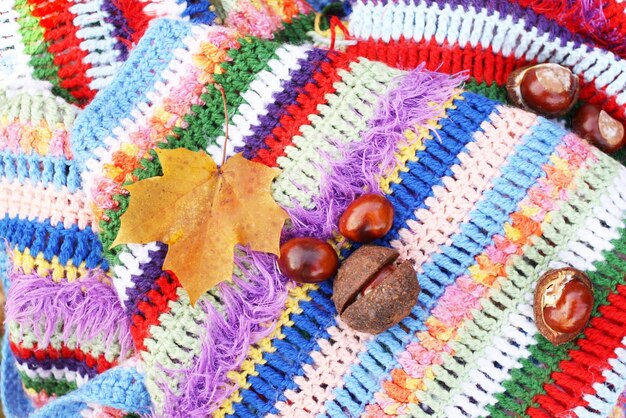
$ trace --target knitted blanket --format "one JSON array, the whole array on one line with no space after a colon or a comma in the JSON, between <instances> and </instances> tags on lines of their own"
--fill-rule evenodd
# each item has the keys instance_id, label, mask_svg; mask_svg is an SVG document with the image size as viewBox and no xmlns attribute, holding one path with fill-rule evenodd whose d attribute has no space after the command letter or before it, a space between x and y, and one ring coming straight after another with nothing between
<instances>
[{"instance_id":1,"label":"knitted blanket","mask_svg":"<svg viewBox=\"0 0 626 418\"><path fill-rule=\"evenodd\" d=\"M9 416L130 416L149 413L164 417L215 416L532 416L607 416L620 404L625 383L626 169L556 123L463 89L461 77L427 71L427 64L409 72L363 57L354 49L343 52L320 49L301 42L311 17L295 15L271 41L243 35L238 30L167 19L153 21L126 61L83 111L50 95L5 93L0 154L1 208L0 234L9 244L8 254L0 253L7 296L7 339L2 367L3 406ZM283 170L273 183L272 196L292 217L283 237L312 236L331 241L343 259L357 248L337 234L337 219L350 202L367 190L384 193L396 209L392 231L375 244L394 248L414 265L422 290L412 312L397 325L375 336L356 332L340 320L332 300L332 283L297 285L281 275L273 256L241 247L236 251L234 278L208 291L194 307L175 273L162 269L167 247L158 242L109 248L120 228L120 218L128 207L127 185L162 174L154 148L185 148L221 158L227 129L226 155L242 152L244 158ZM533 316L533 287L542 273L566 266L585 272L593 283L595 302L590 323L575 340L555 347L538 332ZM40 141L30 140L35 125Z\"/></svg>"}]
</instances>

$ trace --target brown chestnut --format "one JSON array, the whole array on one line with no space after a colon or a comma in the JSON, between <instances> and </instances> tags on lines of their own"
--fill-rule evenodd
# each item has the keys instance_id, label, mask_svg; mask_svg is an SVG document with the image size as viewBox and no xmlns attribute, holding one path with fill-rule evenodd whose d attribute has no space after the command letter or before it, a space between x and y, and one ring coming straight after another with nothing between
<instances>
[{"instance_id":1,"label":"brown chestnut","mask_svg":"<svg viewBox=\"0 0 626 418\"><path fill-rule=\"evenodd\" d=\"M571 109L577 100L579 91L579 79L568 69L557 64L547 63L522 68L515 71L510 74L507 81L507 91L510 99L515 105L549 117L554 117L563 115Z\"/></svg>"},{"instance_id":2,"label":"brown chestnut","mask_svg":"<svg viewBox=\"0 0 626 418\"><path fill-rule=\"evenodd\" d=\"M297 282L304 283L317 283L329 279L336 273L339 263L337 254L331 245L324 241L315 238L299 237L290 240L281 246L278 264L281 271L286 277Z\"/></svg>"},{"instance_id":3,"label":"brown chestnut","mask_svg":"<svg viewBox=\"0 0 626 418\"><path fill-rule=\"evenodd\" d=\"M572 129L574 133L590 142L605 152L611 153L616 151L623 147L626 142L625 130L623 124L619 121L613 118L598 105L590 104L585 104L579 108L572 120Z\"/></svg>"},{"instance_id":4,"label":"brown chestnut","mask_svg":"<svg viewBox=\"0 0 626 418\"><path fill-rule=\"evenodd\" d=\"M333 301L342 320L349 326L357 331L377 334L397 324L410 313L417 300L420 289L415 271L410 261L397 262L399 254L395 249L377 246L363 246L358 249L343 262L334 281L333 292Z\"/></svg>"},{"instance_id":5,"label":"brown chestnut","mask_svg":"<svg viewBox=\"0 0 626 418\"><path fill-rule=\"evenodd\" d=\"M550 271L543 275L538 282L535 290L534 301L534 310L535 322L542 335L554 345L559 345L575 338L584 328L589 320L594 304L594 299L592 285L587 275L580 271L572 268L564 268Z\"/></svg>"},{"instance_id":6,"label":"brown chestnut","mask_svg":"<svg viewBox=\"0 0 626 418\"><path fill-rule=\"evenodd\" d=\"M394 210L393 206L389 200L383 196L378 194L364 194L352 202L347 208L340 218L338 226L341 234L350 240L361 243L368 243L382 237L387 234L393 225L394 215Z\"/></svg>"}]
</instances>

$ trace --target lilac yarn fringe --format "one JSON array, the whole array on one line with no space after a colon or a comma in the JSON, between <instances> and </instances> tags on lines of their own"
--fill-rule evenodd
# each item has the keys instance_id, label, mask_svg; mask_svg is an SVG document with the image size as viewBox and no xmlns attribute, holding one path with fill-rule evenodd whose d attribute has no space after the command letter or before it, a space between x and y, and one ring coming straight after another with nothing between
<instances>
[{"instance_id":1,"label":"lilac yarn fringe","mask_svg":"<svg viewBox=\"0 0 626 418\"><path fill-rule=\"evenodd\" d=\"M233 277L236 286L220 283L220 294L225 310L224 314L219 313L210 303L204 303L202 307L207 313L206 332L200 355L190 369L178 371L166 371L172 378L182 383L179 389L182 393L179 397L170 391L167 385L163 385L166 395L163 415L167 417L176 416L209 416L236 389L235 384L226 376L229 371L237 369L246 356L250 346L269 334L274 329L273 325L283 309L287 296L288 280L279 272L275 256L248 250L246 256L235 255L235 263L242 272L247 281Z\"/></svg>"},{"instance_id":2,"label":"lilac yarn fringe","mask_svg":"<svg viewBox=\"0 0 626 418\"><path fill-rule=\"evenodd\" d=\"M313 198L315 209L308 210L298 206L289 211L294 228L286 233L286 239L296 236L312 236L324 239L332 237L340 216L355 198L365 193L375 193L380 192L379 180L382 175L391 171L396 165L395 153L397 146L407 140L403 133L408 129L423 125L440 114L442 104L451 98L454 90L467 78L464 72L453 76L441 73L425 71L423 64L401 78L396 88L392 89L378 104L379 109L369 124L369 129L359 142L346 144L334 143L343 157L339 159L324 158L329 161L333 161L329 169L317 167L326 173L321 182L321 190L319 195Z\"/></svg>"},{"instance_id":3,"label":"lilac yarn fringe","mask_svg":"<svg viewBox=\"0 0 626 418\"><path fill-rule=\"evenodd\" d=\"M269 334L284 307L289 282L281 275L273 255L248 251L246 256L236 256L235 261L248 280L234 279L236 286L221 284L220 289L225 314L221 314L209 304L202 305L207 312L206 333L200 355L189 369L166 371L170 378L180 382L179 395L172 392L164 381L160 386L165 393L163 416L209 416L237 387L226 375L229 371L238 369L248 352L250 346ZM336 143L343 157L331 166L323 180L320 195L314 198L315 210L309 210L299 207L290 211L293 223L288 235L330 237L340 215L354 198L366 191L379 192L378 178L395 166L395 150L399 143L405 140L403 133L406 129L425 124L429 120L439 115L441 107L428 104L442 104L452 96L454 90L464 79L463 75L452 76L425 71L422 66L399 80L397 86L379 104L379 110L370 123L370 128L359 143L345 145Z\"/></svg>"},{"instance_id":4,"label":"lilac yarn fringe","mask_svg":"<svg viewBox=\"0 0 626 418\"><path fill-rule=\"evenodd\" d=\"M125 313L112 286L101 282L106 276L102 270L90 270L87 276L72 282L55 283L51 277L42 277L36 274L27 274L17 271L10 274L11 286L7 297L6 310L6 322L15 321L21 325L33 330L38 340L39 347L47 347L53 334L59 333L58 326L62 327L61 339L66 340L73 336L79 342L104 337L105 352L116 342L120 344L122 357L129 353L133 345L130 333L130 320ZM14 338L21 338L17 334Z\"/></svg>"}]
</instances>

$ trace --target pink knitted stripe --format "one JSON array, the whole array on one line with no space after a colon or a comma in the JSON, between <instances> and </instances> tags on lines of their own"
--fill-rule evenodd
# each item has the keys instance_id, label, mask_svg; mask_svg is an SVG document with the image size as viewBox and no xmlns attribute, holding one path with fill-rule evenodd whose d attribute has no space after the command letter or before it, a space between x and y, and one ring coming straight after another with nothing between
<instances>
[{"instance_id":1,"label":"pink knitted stripe","mask_svg":"<svg viewBox=\"0 0 626 418\"><path fill-rule=\"evenodd\" d=\"M0 123L0 151L8 151L16 154L21 153L29 154L36 153L42 156L59 157L64 157L68 159L72 159L72 154L70 148L69 135L68 131L59 124L59 126L51 128L45 120L36 125L28 122L26 123L16 120L11 123L5 124Z\"/></svg>"},{"instance_id":2,"label":"pink knitted stripe","mask_svg":"<svg viewBox=\"0 0 626 418\"><path fill-rule=\"evenodd\" d=\"M572 134L567 134L552 156L551 161L543 166L546 177L539 179L519 205L518 211L510 215L512 222L505 225L505 234L493 236L493 244L488 246L483 253L476 257L476 264L468 268L470 274L458 277L453 285L448 286L425 323L427 330L417 334L418 340L407 345L405 351L397 354L400 367L391 372L391 379L384 381L381 390L374 394L374 399L367 407L365 417L379 417L404 414L408 403L418 403L416 392L427 390L427 383L435 378L433 366L443 364L445 352L450 354L454 351L450 344L476 311L481 310L484 304L480 301L490 297L489 289L497 285L497 279L506 280L508 276L505 267L512 257L522 254L524 247L530 243L533 236L540 236L543 232L543 227L550 222L549 212L553 211L559 201L566 200L572 184L580 169L594 165L597 161L590 146Z\"/></svg>"},{"instance_id":3,"label":"pink knitted stripe","mask_svg":"<svg viewBox=\"0 0 626 418\"><path fill-rule=\"evenodd\" d=\"M97 224L94 220L85 194L79 191L71 194L65 187L57 191L54 187L46 188L41 184L33 185L29 183L22 184L14 183L5 178L0 181L0 196L4 196L0 201L0 213L6 213L12 218L19 217L23 219L35 219L39 221L49 220L53 226L62 223L67 229L76 224L80 229L91 228L96 230Z\"/></svg>"},{"instance_id":4,"label":"pink knitted stripe","mask_svg":"<svg viewBox=\"0 0 626 418\"><path fill-rule=\"evenodd\" d=\"M412 260L418 273L422 273L422 265L430 260L432 255L441 251L441 246L447 243L453 235L460 232L460 225L468 221L470 212L483 197L485 192L493 187L492 180L499 176L501 168L522 138L536 121L536 116L518 109L500 107L491 116L489 121L485 121L481 126L484 132L475 133L475 141L467 145L468 151L458 155L462 164L451 167L455 175L441 179L445 186L437 186L433 188L434 196L425 199L426 208L418 209L415 213L416 220L407 221L408 228L404 228L399 231L400 239L394 241L390 244L399 251L401 258Z\"/></svg>"}]
</instances>

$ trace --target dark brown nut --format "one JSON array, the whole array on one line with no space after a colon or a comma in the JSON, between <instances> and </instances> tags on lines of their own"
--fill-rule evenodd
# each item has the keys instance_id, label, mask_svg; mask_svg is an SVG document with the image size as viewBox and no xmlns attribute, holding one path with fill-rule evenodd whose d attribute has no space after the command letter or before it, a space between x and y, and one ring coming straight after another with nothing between
<instances>
[{"instance_id":1,"label":"dark brown nut","mask_svg":"<svg viewBox=\"0 0 626 418\"><path fill-rule=\"evenodd\" d=\"M543 275L537 283L534 296L534 310L535 322L541 334L553 344L558 345L570 341L580 334L589 320L594 303L592 284L588 277L581 271L571 268L564 268L550 271Z\"/></svg>"},{"instance_id":2,"label":"dark brown nut","mask_svg":"<svg viewBox=\"0 0 626 418\"><path fill-rule=\"evenodd\" d=\"M515 71L510 74L507 81L507 91L510 99L515 105L549 117L561 116L568 112L576 102L579 92L579 80L569 69L556 64L547 63L522 68Z\"/></svg>"},{"instance_id":3,"label":"dark brown nut","mask_svg":"<svg viewBox=\"0 0 626 418\"><path fill-rule=\"evenodd\" d=\"M333 300L342 320L349 326L358 331L374 334L382 332L398 323L409 314L417 300L420 289L415 271L409 260L397 264L398 252L393 249L379 246L363 246L357 250L342 263L334 283L333 292Z\"/></svg>"},{"instance_id":4,"label":"dark brown nut","mask_svg":"<svg viewBox=\"0 0 626 418\"><path fill-rule=\"evenodd\" d=\"M617 151L626 144L626 138L624 126L621 122L613 118L598 105L591 104L587 104L580 107L572 119L572 129L574 133L590 142L605 152L610 153Z\"/></svg>"}]
</instances>

